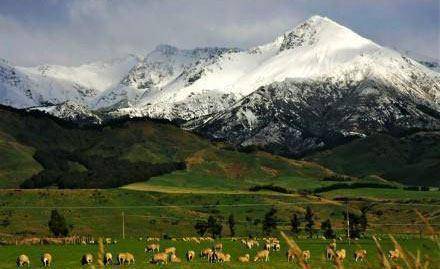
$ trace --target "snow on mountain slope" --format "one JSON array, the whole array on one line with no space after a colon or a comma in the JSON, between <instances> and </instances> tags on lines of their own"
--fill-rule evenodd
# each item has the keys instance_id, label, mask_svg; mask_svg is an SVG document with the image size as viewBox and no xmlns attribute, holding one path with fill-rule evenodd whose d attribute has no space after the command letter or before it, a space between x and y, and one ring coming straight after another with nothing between
<instances>
[{"instance_id":1,"label":"snow on mountain slope","mask_svg":"<svg viewBox=\"0 0 440 269\"><path fill-rule=\"evenodd\" d=\"M251 93L260 87L275 82L280 82L288 78L300 80L308 79L321 80L329 79L335 83L340 83L346 81L361 81L368 78L382 81L391 86L398 87L410 94L426 97L438 101L440 97L438 89L439 74L428 69L414 61L392 50L382 47L327 18L314 16L290 31L277 38L271 43L253 48L246 51L228 51L211 58L200 60L189 66L185 66L180 76L168 77L160 83L156 89L150 89L136 96L139 99L132 103L132 107L123 109L120 113L188 120L221 111L228 103L215 104L212 109L205 110L200 109L206 100L211 100L212 96L227 95L229 100L238 100ZM426 81L433 82L432 86L426 87ZM176 108L175 104L184 104L188 105Z\"/></svg>"},{"instance_id":2,"label":"snow on mountain slope","mask_svg":"<svg viewBox=\"0 0 440 269\"><path fill-rule=\"evenodd\" d=\"M93 89L89 89L77 84L64 80L45 77L37 74L25 73L20 69L12 66L5 61L0 61L0 103L18 108L22 108L34 106L39 106L49 104L56 104L70 100L81 103L85 103L96 95L96 93Z\"/></svg>"},{"instance_id":3,"label":"snow on mountain slope","mask_svg":"<svg viewBox=\"0 0 440 269\"><path fill-rule=\"evenodd\" d=\"M143 58L132 56L117 60L87 64L76 67L44 66L29 68L16 68L4 63L0 65L0 103L21 107L38 106L74 101L85 107L115 116L125 115L172 119L187 121L202 117L202 121L193 121L192 125L209 120L207 116L216 117L227 110L234 104L254 93L261 87L288 80L298 82L307 81L317 86L326 85L338 93L344 89L351 89L351 85L359 85L368 81L381 85L380 89L368 89L374 91L392 88L398 95L418 104L426 104L436 111L432 104L440 104L440 74L397 52L380 46L371 41L360 36L349 29L325 17L314 16L278 37L272 42L246 50L219 48L198 48L191 50L183 50L167 45L161 45ZM243 115L255 122L259 121L257 115L246 110ZM294 98L301 98L294 93Z\"/></svg>"},{"instance_id":4,"label":"snow on mountain slope","mask_svg":"<svg viewBox=\"0 0 440 269\"><path fill-rule=\"evenodd\" d=\"M301 81L289 79L282 82L275 82L267 86L261 87L226 110L202 119L197 119L186 124L186 128L191 128L213 139L226 141L241 146L257 145L267 150L280 154L299 156L314 150L333 146L349 141L354 137L363 137L379 132L397 134L416 129L440 130L440 104L428 100L420 96L411 96L397 88L382 84L382 82L368 79L360 82L350 81L344 84L335 84L329 81L305 80Z\"/></svg>"},{"instance_id":5,"label":"snow on mountain slope","mask_svg":"<svg viewBox=\"0 0 440 269\"><path fill-rule=\"evenodd\" d=\"M192 80L196 80L199 74L193 70L194 66L198 66L207 61L211 61L220 55L229 51L236 51L236 49L220 48L198 48L191 50L181 50L172 46L166 45L159 45L139 63L131 69L127 76L123 78L120 84L105 91L95 100L95 108L105 108L115 106L124 110L131 111L126 113L131 114L139 108L142 113L142 106L147 106L155 100L154 96L162 96L162 93L173 87L177 90L190 84ZM121 107L120 103L127 104L141 103L131 110L131 106L127 107ZM189 80L180 85L181 77L185 77Z\"/></svg>"},{"instance_id":6,"label":"snow on mountain slope","mask_svg":"<svg viewBox=\"0 0 440 269\"><path fill-rule=\"evenodd\" d=\"M30 108L29 110L38 110L49 114L56 117L84 124L98 124L102 123L102 119L83 105L80 104L73 101L67 101L56 105Z\"/></svg>"},{"instance_id":7,"label":"snow on mountain slope","mask_svg":"<svg viewBox=\"0 0 440 269\"><path fill-rule=\"evenodd\" d=\"M40 75L43 77L51 78L68 81L86 88L92 89L101 92L119 83L134 65L141 61L141 57L131 54L126 57L113 59L106 61L101 61L89 63L77 66L44 65L33 67L17 67L17 69L28 75Z\"/></svg>"}]
</instances>

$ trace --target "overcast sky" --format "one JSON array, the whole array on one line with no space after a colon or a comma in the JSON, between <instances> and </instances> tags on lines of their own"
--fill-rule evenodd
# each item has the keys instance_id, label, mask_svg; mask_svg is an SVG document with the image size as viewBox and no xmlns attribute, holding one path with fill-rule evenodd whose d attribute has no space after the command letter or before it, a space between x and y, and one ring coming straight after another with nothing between
<instances>
[{"instance_id":1,"label":"overcast sky","mask_svg":"<svg viewBox=\"0 0 440 269\"><path fill-rule=\"evenodd\" d=\"M326 16L350 28L356 32L382 45L408 50L439 59L440 35L439 0L260 0L223 0L219 1L199 0L152 0L98 1L77 0L0 0L0 57L19 65L33 65L45 63L60 64L78 64L82 62L122 56L129 53L145 54L159 44L164 43L174 45L181 48L191 48L199 46L230 46L246 48L268 42L314 14Z\"/></svg>"}]
</instances>

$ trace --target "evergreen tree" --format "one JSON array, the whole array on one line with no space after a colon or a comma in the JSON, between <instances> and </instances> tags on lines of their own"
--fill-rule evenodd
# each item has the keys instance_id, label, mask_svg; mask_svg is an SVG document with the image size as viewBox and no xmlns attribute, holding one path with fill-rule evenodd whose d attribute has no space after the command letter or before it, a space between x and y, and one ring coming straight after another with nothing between
<instances>
[{"instance_id":1,"label":"evergreen tree","mask_svg":"<svg viewBox=\"0 0 440 269\"><path fill-rule=\"evenodd\" d=\"M67 236L69 232L69 229L66 222L65 218L56 210L52 210L50 219L48 223L49 230L51 231L54 236Z\"/></svg>"},{"instance_id":2,"label":"evergreen tree","mask_svg":"<svg viewBox=\"0 0 440 269\"><path fill-rule=\"evenodd\" d=\"M335 238L335 234L333 228L332 230L332 225L330 219L327 219L321 223L321 230L323 231L324 237L328 239L332 239Z\"/></svg>"},{"instance_id":3,"label":"evergreen tree","mask_svg":"<svg viewBox=\"0 0 440 269\"><path fill-rule=\"evenodd\" d=\"M275 207L272 207L270 211L265 215L262 225L263 233L267 235L269 235L273 233L277 228L277 221L278 221L276 217L277 209L276 211Z\"/></svg>"},{"instance_id":4,"label":"evergreen tree","mask_svg":"<svg viewBox=\"0 0 440 269\"><path fill-rule=\"evenodd\" d=\"M298 235L300 231L300 227L301 223L296 213L295 212L292 216L290 223L291 225L291 231L293 235Z\"/></svg>"},{"instance_id":5,"label":"evergreen tree","mask_svg":"<svg viewBox=\"0 0 440 269\"><path fill-rule=\"evenodd\" d=\"M360 238L365 231L367 226L367 219L365 214L360 215L360 216L353 213L349 213L348 215L349 219L349 226L350 238ZM347 218L347 217L346 213L344 213L344 219L346 222Z\"/></svg>"},{"instance_id":6,"label":"evergreen tree","mask_svg":"<svg viewBox=\"0 0 440 269\"><path fill-rule=\"evenodd\" d=\"M314 213L311 207L309 206L307 206L305 216L306 223L305 226L305 230L309 235L310 239L313 235L313 228L315 223L314 222Z\"/></svg>"},{"instance_id":7,"label":"evergreen tree","mask_svg":"<svg viewBox=\"0 0 440 269\"><path fill-rule=\"evenodd\" d=\"M211 234L213 238L221 237L223 226L218 220L217 218L211 215L210 215L207 222L208 230Z\"/></svg>"},{"instance_id":8,"label":"evergreen tree","mask_svg":"<svg viewBox=\"0 0 440 269\"><path fill-rule=\"evenodd\" d=\"M228 220L228 225L230 230L230 234L233 238L235 235L235 223L236 225L235 219L233 214L230 214Z\"/></svg>"},{"instance_id":9,"label":"evergreen tree","mask_svg":"<svg viewBox=\"0 0 440 269\"><path fill-rule=\"evenodd\" d=\"M194 228L195 228L198 235L202 237L203 236L206 234L208 227L208 226L207 222L203 221L199 221L195 224Z\"/></svg>"},{"instance_id":10,"label":"evergreen tree","mask_svg":"<svg viewBox=\"0 0 440 269\"><path fill-rule=\"evenodd\" d=\"M367 213L368 208L365 208L361 209L361 211L362 213L359 220L359 225L360 233L363 234L366 232L368 225L368 221L366 213Z\"/></svg>"}]
</instances>

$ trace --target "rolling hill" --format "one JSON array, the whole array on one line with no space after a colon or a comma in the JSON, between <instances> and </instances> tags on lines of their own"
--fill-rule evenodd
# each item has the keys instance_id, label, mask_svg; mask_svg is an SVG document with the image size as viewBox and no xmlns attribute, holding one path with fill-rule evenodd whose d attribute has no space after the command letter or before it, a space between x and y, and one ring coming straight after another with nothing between
<instances>
[{"instance_id":1,"label":"rolling hill","mask_svg":"<svg viewBox=\"0 0 440 269\"><path fill-rule=\"evenodd\" d=\"M0 167L0 186L14 188L19 186L31 188L55 186L63 188L99 188L115 187L134 182L149 180L153 176L158 176L172 172L167 180L176 185L187 184L194 186L202 182L206 186L222 188L240 187L244 190L256 184L265 184L283 177L285 181L295 185L294 178L300 178L305 181L309 179L317 181L334 173L329 170L310 162L290 160L265 153L243 153L223 144L214 144L192 133L183 130L166 121L142 119L113 121L99 126L81 127L37 111L30 112L6 107L0 107L0 145L2 149L0 156L2 161Z\"/></svg>"}]
</instances>

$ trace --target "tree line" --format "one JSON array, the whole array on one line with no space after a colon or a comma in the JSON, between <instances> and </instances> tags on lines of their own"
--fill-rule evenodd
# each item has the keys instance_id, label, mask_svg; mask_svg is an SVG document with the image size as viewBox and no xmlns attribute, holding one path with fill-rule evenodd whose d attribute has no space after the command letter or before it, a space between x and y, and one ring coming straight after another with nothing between
<instances>
[{"instance_id":1,"label":"tree line","mask_svg":"<svg viewBox=\"0 0 440 269\"><path fill-rule=\"evenodd\" d=\"M293 236L297 236L303 233L310 238L312 238L320 232L326 239L332 239L336 237L336 233L333 228L332 221L328 218L322 221L318 228L315 213L311 207L307 205L304 215L300 216L297 212L292 214L290 220L290 231ZM222 216L209 215L206 221L200 220L195 223L194 228L199 236L204 236L208 234L214 238L222 237L224 234L223 224L224 222ZM350 233L350 238L361 238L365 233L368 226L367 212L368 208L361 208L361 214L357 214L349 212L347 216L346 212L341 212L344 220L346 222L348 218L350 224L348 228ZM261 222L262 233L266 235L276 235L279 223L282 221L277 217L278 210L273 206L264 216ZM236 236L236 221L234 215L230 214L226 222L230 232L229 236Z\"/></svg>"},{"instance_id":2,"label":"tree line","mask_svg":"<svg viewBox=\"0 0 440 269\"><path fill-rule=\"evenodd\" d=\"M37 151L34 157L45 169L25 181L21 185L22 188L40 188L52 186L71 189L80 188L112 188L138 181L147 181L152 177L179 170L187 168L184 162L153 163L141 161L134 162L116 157L103 157L95 155L89 155L78 153L59 150L53 150L49 151ZM72 169L73 164L82 168L80 169L76 168Z\"/></svg>"}]
</instances>

